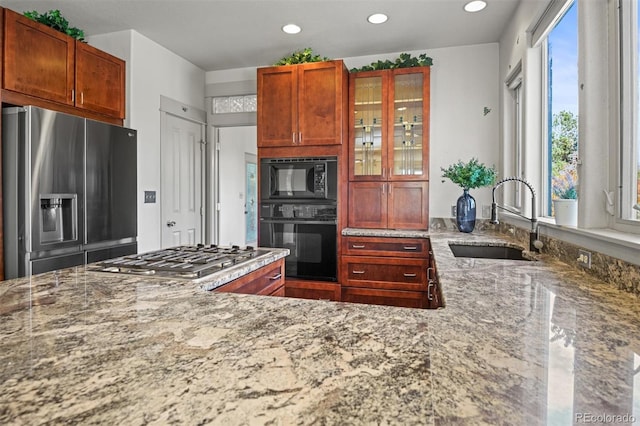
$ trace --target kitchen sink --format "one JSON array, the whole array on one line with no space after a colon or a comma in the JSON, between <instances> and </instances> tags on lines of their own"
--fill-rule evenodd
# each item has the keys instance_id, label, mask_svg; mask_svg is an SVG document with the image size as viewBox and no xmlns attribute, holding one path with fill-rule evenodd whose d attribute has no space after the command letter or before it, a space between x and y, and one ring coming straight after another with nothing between
<instances>
[{"instance_id":1,"label":"kitchen sink","mask_svg":"<svg viewBox=\"0 0 640 426\"><path fill-rule=\"evenodd\" d=\"M507 246L479 245L470 245L450 243L449 245L455 257L481 258L494 259L519 260L529 261L534 259L523 256L523 250L515 247Z\"/></svg>"}]
</instances>

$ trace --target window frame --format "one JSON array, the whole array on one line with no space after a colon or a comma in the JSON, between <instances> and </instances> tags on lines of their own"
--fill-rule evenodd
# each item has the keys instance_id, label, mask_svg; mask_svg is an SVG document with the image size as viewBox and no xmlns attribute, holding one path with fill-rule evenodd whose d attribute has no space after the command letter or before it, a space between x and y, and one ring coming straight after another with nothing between
<instances>
[{"instance_id":1,"label":"window frame","mask_svg":"<svg viewBox=\"0 0 640 426\"><path fill-rule=\"evenodd\" d=\"M613 225L614 229L623 231L640 232L640 220L626 217L625 213L632 213L631 208L634 203L632 199L637 188L632 182L637 182L638 167L637 163L638 153L640 149L639 119L640 107L640 79L638 75L639 60L638 25L638 1L630 0L619 0L617 9L618 13L617 20L616 37L618 56L619 76L618 89L620 109L619 128L618 158L616 164L618 197Z\"/></svg>"},{"instance_id":2,"label":"window frame","mask_svg":"<svg viewBox=\"0 0 640 426\"><path fill-rule=\"evenodd\" d=\"M524 138L525 112L524 103L524 87L522 66L521 61L507 79L505 83L509 103L507 115L510 126L508 130L508 149L505 155L505 163L509 168L508 176L512 176L523 177L524 171L525 155ZM521 185L508 182L504 185L510 185L514 188L503 191L503 198L508 193L510 198L502 200L506 206L515 211L522 212L524 204L523 198L526 194L523 193Z\"/></svg>"}]
</instances>

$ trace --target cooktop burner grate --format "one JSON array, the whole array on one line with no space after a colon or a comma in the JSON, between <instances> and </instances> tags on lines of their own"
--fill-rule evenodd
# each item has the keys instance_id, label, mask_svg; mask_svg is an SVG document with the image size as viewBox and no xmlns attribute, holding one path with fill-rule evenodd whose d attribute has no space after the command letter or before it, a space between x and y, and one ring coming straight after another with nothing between
<instances>
[{"instance_id":1,"label":"cooktop burner grate","mask_svg":"<svg viewBox=\"0 0 640 426\"><path fill-rule=\"evenodd\" d=\"M179 246L146 253L130 255L107 260L97 263L98 270L104 272L123 273L194 279L203 277L227 268L250 260L269 251L248 246L241 248L239 246L221 247L214 245L204 245L200 244L196 246Z\"/></svg>"}]
</instances>

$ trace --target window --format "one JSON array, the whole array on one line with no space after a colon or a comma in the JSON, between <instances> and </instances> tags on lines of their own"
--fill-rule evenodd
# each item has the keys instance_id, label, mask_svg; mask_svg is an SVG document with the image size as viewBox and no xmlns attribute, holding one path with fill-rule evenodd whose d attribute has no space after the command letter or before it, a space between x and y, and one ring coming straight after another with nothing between
<instances>
[{"instance_id":1,"label":"window","mask_svg":"<svg viewBox=\"0 0 640 426\"><path fill-rule=\"evenodd\" d=\"M546 64L547 68L547 158L546 179L548 215L553 215L551 200L559 198L577 198L576 188L578 183L577 167L578 139L578 49L577 6L575 1L561 17L549 33L547 40Z\"/></svg>"},{"instance_id":2,"label":"window","mask_svg":"<svg viewBox=\"0 0 640 426\"><path fill-rule=\"evenodd\" d=\"M508 105L506 109L506 127L506 134L504 150L505 160L505 172L504 177L511 176L523 177L523 127L524 123L523 110L523 91L521 62L506 81L506 85L508 96ZM504 203L509 206L514 210L519 211L522 209L522 185L508 182L504 185L511 185L512 189L505 188L504 193Z\"/></svg>"},{"instance_id":3,"label":"window","mask_svg":"<svg viewBox=\"0 0 640 426\"><path fill-rule=\"evenodd\" d=\"M638 63L640 44L638 38L638 29L640 18L638 0L621 0L620 7L621 75L622 80L621 89L621 119L622 127L621 131L622 139L620 162L620 217L624 220L640 221L640 216L640 125L640 108L639 101L640 69Z\"/></svg>"}]
</instances>

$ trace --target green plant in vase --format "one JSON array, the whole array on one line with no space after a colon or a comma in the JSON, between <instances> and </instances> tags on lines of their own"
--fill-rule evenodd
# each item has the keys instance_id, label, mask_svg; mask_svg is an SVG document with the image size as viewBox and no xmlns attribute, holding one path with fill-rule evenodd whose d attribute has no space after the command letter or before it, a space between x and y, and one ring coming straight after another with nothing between
<instances>
[{"instance_id":1,"label":"green plant in vase","mask_svg":"<svg viewBox=\"0 0 640 426\"><path fill-rule=\"evenodd\" d=\"M479 161L473 157L470 161L466 162L459 161L445 168L441 168L443 173L442 177L450 179L454 183L460 186L463 190L463 194L458 198L456 206L456 223L459 231L468 233L473 231L475 227L476 217L476 206L475 199L469 194L469 190L494 184L497 176L497 172L495 166L489 167Z\"/></svg>"}]
</instances>

